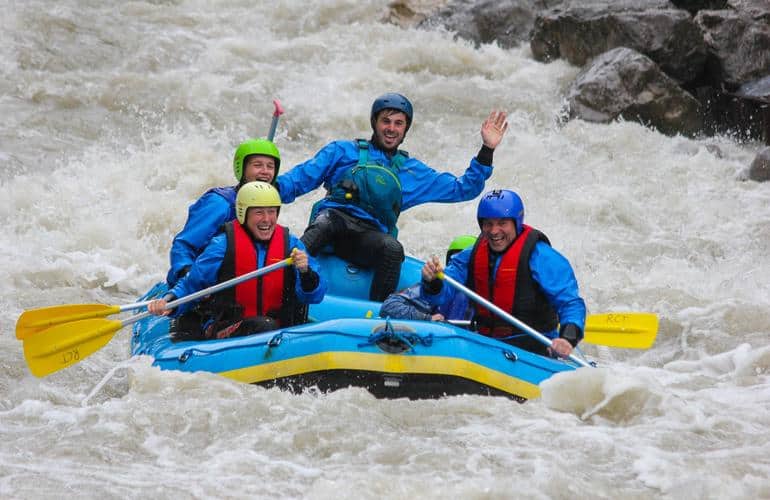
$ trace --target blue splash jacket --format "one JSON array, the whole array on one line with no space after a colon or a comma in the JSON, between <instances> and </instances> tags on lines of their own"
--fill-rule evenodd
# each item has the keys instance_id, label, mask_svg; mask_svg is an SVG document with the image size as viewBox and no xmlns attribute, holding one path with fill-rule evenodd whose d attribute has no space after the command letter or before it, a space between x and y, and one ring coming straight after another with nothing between
<instances>
[{"instance_id":1,"label":"blue splash jacket","mask_svg":"<svg viewBox=\"0 0 770 500\"><path fill-rule=\"evenodd\" d=\"M470 200L481 194L487 179L492 175L493 167L481 163L474 157L463 175L458 177L448 172L438 172L419 160L408 157L397 174L402 187L402 212L412 207L428 202L450 203ZM298 197L311 191L322 185L328 190L337 183L345 171L355 166L359 159L359 148L356 141L335 141L326 145L311 159L294 167L277 178L278 189L283 203L290 203ZM363 209L355 205L340 203L327 199L322 199L316 209L337 208L359 218L373 223L384 232L389 232L386 227ZM370 142L368 151L369 160L387 166L391 166L391 158Z\"/></svg>"},{"instance_id":2,"label":"blue splash jacket","mask_svg":"<svg viewBox=\"0 0 770 500\"><path fill-rule=\"evenodd\" d=\"M586 309L584 301L579 295L578 284L571 266L567 259L557 251L544 242L537 242L533 250L529 262L533 279L541 288L550 303L557 312L560 324L572 323L579 327L582 333L585 327ZM445 268L444 273L460 283L467 284L469 263L473 249L472 247L454 255L449 265ZM433 305L445 303L453 299L456 293L463 294L450 285L444 284L438 294L434 295L427 293L425 287L421 287L420 298ZM549 332L542 332L545 336L553 339L558 337L558 332L554 330ZM500 259L499 254L492 274L496 274Z\"/></svg>"},{"instance_id":3,"label":"blue splash jacket","mask_svg":"<svg viewBox=\"0 0 770 500\"><path fill-rule=\"evenodd\" d=\"M217 284L219 270L224 259L227 246L226 234L222 233L215 236L196 260L188 272L169 292L178 298L186 296ZM295 292L300 303L315 304L321 302L327 289L328 284L320 272L320 266L316 259L308 254L308 266L319 275L319 284L314 290L307 292L302 289L298 270L294 267L295 277ZM260 267L264 267L267 248L265 244L254 242L254 249L257 255L257 261ZM199 301L193 301L178 307L171 316L178 316L191 309ZM306 252L304 244L290 233L289 242L291 248L297 248Z\"/></svg>"}]
</instances>

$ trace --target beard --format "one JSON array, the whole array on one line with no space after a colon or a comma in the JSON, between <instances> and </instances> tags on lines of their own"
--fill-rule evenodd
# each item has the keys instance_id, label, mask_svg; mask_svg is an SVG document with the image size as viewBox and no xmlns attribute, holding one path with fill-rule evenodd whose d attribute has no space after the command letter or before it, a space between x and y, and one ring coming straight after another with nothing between
<instances>
[{"instance_id":1,"label":"beard","mask_svg":"<svg viewBox=\"0 0 770 500\"><path fill-rule=\"evenodd\" d=\"M385 152L390 155L397 153L398 147L404 141L403 137L395 147L391 148L386 147L382 142L377 134L373 132L370 142L373 144L379 149Z\"/></svg>"}]
</instances>

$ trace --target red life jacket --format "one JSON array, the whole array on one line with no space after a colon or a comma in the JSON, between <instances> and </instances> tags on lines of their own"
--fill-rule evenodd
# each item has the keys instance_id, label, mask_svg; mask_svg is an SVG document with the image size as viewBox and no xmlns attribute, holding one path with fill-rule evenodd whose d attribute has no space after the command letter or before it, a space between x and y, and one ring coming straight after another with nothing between
<instances>
[{"instance_id":1,"label":"red life jacket","mask_svg":"<svg viewBox=\"0 0 770 500\"><path fill-rule=\"evenodd\" d=\"M273 272L251 280L250 279L235 286L235 300L244 307L243 317L247 317L268 315L268 312L279 311L283 302L283 284L284 272ZM257 258L252 239L240 224L234 224L235 248L235 277L254 271L258 268ZM265 266L278 262L286 258L286 250L283 237L284 227L276 225L275 231L268 245L265 261Z\"/></svg>"},{"instance_id":2,"label":"red life jacket","mask_svg":"<svg viewBox=\"0 0 770 500\"><path fill-rule=\"evenodd\" d=\"M237 303L242 309L241 318L232 318L237 319L259 316L270 316L285 326L292 323L287 314L295 302L294 283L294 269L287 267L241 283L219 293L217 302L226 307L227 303ZM257 254L251 236L236 220L225 224L225 232L227 236L227 249L217 277L220 282L254 271L258 268ZM268 243L264 266L270 265L285 259L290 255L289 232L284 226L276 225L275 232Z\"/></svg>"},{"instance_id":3,"label":"red life jacket","mask_svg":"<svg viewBox=\"0 0 770 500\"><path fill-rule=\"evenodd\" d=\"M523 230L501 257L496 273L492 277L493 263L490 255L489 242L486 237L479 238L472 252L468 279L470 287L481 296L536 330L546 332L555 329L558 323L558 316L538 285L532 278L529 262L534 245L539 241L550 244L545 234L526 225L522 225ZM480 333L493 337L506 337L518 332L518 329L479 304L475 304L475 319Z\"/></svg>"}]
</instances>

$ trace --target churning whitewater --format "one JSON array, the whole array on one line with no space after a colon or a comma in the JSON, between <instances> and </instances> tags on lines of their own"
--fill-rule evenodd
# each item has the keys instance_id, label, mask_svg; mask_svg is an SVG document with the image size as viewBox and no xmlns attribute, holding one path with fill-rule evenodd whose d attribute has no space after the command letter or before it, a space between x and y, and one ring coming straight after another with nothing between
<instances>
[{"instance_id":1,"label":"churning whitewater","mask_svg":"<svg viewBox=\"0 0 770 500\"><path fill-rule=\"evenodd\" d=\"M374 0L277 1L273 2L191 0L132 2L0 0L0 221L4 230L0 245L0 497L21 499L86 498L581 498L770 498L770 185L746 181L744 172L761 145L724 137L693 139L665 136L634 123L592 124L577 121L557 125L565 89L580 69L563 62L535 63L527 46L505 51L494 44L476 47L445 32L405 29L382 22L387 4ZM434 168L460 174L481 144L479 125L493 108L508 111L510 128L494 156L495 170L486 188L511 188L522 194L530 224L543 230L573 265L590 312L650 311L660 315L660 332L653 348L639 351L585 345L583 351L600 365L556 376L542 385L542 397L522 405L504 398L454 397L431 401L377 400L361 389L297 395L242 384L214 375L158 371L146 358L129 358L129 328L121 330L106 347L76 365L39 380L30 374L13 327L22 311L46 305L133 302L166 274L170 242L185 220L188 206L209 187L232 184L232 153L243 138L267 135L275 98L285 106L276 137L284 170L308 158L330 140L368 137L370 101L388 90L405 93L415 105L415 121L402 147ZM455 205L426 204L401 214L399 234L408 254L422 258L442 253L453 236L476 232L475 200ZM281 222L300 235L319 190L281 209Z\"/></svg>"}]
</instances>

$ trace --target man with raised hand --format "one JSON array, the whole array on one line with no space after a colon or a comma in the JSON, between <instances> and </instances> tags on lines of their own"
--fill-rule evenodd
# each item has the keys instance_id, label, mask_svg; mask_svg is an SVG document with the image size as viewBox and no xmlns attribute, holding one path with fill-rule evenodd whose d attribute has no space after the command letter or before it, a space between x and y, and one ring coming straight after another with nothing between
<instances>
[{"instance_id":1,"label":"man with raised hand","mask_svg":"<svg viewBox=\"0 0 770 500\"><path fill-rule=\"evenodd\" d=\"M314 206L310 223L302 237L310 255L316 255L329 244L338 256L354 264L374 270L369 299L382 302L396 288L405 251L397 239L396 223L401 212L417 205L430 202L449 203L471 200L480 194L492 172L493 152L503 138L508 126L505 112L493 111L481 125L482 146L462 176L437 171L398 148L412 124L414 115L412 103L400 93L389 93L378 97L371 106L370 121L373 132L371 139L341 140L327 144L312 158L278 177L277 182L284 204L323 185L328 194Z\"/></svg>"}]
</instances>

